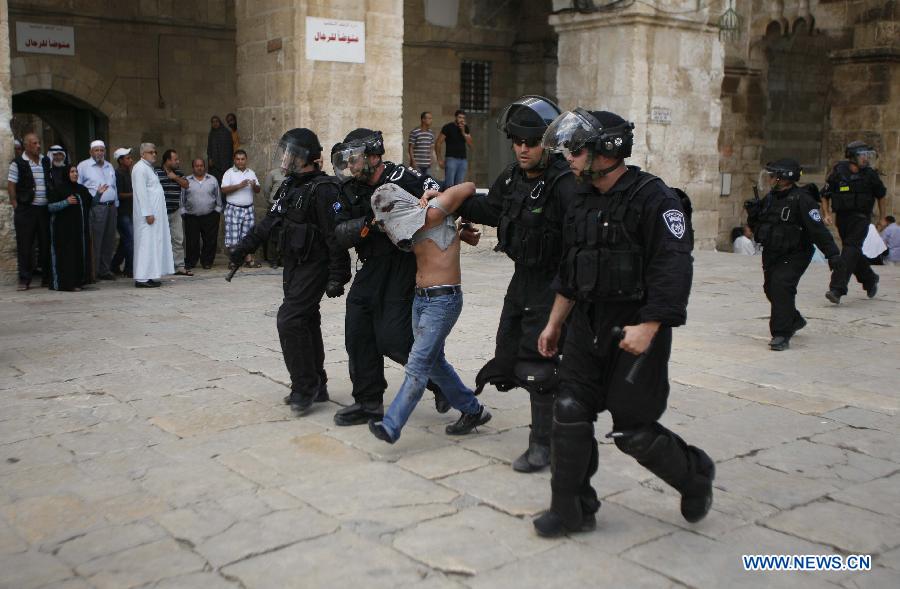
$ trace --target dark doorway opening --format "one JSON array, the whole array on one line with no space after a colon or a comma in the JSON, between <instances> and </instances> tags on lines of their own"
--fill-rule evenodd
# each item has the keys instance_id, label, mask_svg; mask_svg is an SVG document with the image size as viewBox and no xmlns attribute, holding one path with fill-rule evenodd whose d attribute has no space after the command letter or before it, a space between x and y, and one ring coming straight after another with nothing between
<instances>
[{"instance_id":1,"label":"dark doorway opening","mask_svg":"<svg viewBox=\"0 0 900 589\"><path fill-rule=\"evenodd\" d=\"M12 125L15 138L20 138L26 133L35 131L41 139L43 153L53 144L59 144L67 151L70 161L77 162L89 157L89 146L91 141L98 139L105 141L109 151L108 133L109 125L108 118L101 112L87 103L67 94L51 90L34 90L12 95L13 117Z\"/></svg>"}]
</instances>

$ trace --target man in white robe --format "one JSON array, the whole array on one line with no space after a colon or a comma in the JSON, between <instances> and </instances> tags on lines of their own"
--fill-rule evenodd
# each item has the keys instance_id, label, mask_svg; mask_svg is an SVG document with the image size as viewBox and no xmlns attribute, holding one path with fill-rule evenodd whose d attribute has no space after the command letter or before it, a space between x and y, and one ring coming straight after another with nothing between
<instances>
[{"instance_id":1,"label":"man in white robe","mask_svg":"<svg viewBox=\"0 0 900 589\"><path fill-rule=\"evenodd\" d=\"M136 288L148 288L161 286L160 278L164 274L174 274L174 268L168 220L163 189L153 166L156 160L157 154L155 144L145 143L140 145L141 159L132 167L134 244L133 274Z\"/></svg>"}]
</instances>

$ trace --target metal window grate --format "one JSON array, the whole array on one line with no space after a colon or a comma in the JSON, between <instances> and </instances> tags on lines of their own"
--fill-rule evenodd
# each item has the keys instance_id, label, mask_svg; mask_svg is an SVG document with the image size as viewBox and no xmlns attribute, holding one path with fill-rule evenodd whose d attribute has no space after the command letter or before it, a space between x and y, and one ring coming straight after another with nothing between
<instances>
[{"instance_id":1,"label":"metal window grate","mask_svg":"<svg viewBox=\"0 0 900 589\"><path fill-rule=\"evenodd\" d=\"M489 113L490 100L491 62L485 61L462 61L460 73L460 108L471 113Z\"/></svg>"}]
</instances>

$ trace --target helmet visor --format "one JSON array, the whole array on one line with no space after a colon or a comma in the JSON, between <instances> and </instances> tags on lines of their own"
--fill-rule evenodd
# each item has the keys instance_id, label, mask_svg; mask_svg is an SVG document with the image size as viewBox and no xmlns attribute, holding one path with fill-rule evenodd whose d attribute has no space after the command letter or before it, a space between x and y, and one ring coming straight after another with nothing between
<instances>
[{"instance_id":1,"label":"helmet visor","mask_svg":"<svg viewBox=\"0 0 900 589\"><path fill-rule=\"evenodd\" d=\"M332 155L332 162L335 174L338 178L347 179L358 176L364 169L367 162L364 145L354 145L345 147L336 151Z\"/></svg>"},{"instance_id":2,"label":"helmet visor","mask_svg":"<svg viewBox=\"0 0 900 589\"><path fill-rule=\"evenodd\" d=\"M772 189L777 181L776 172L763 168L758 175L757 186L760 193L764 195Z\"/></svg>"},{"instance_id":3,"label":"helmet visor","mask_svg":"<svg viewBox=\"0 0 900 589\"><path fill-rule=\"evenodd\" d=\"M574 154L580 151L587 143L596 138L597 132L591 124L581 115L572 111L567 111L556 118L548 127L543 136L542 145L545 149L557 151L568 150Z\"/></svg>"},{"instance_id":4,"label":"helmet visor","mask_svg":"<svg viewBox=\"0 0 900 589\"><path fill-rule=\"evenodd\" d=\"M308 149L302 146L285 142L279 142L275 147L273 151L273 168L278 167L286 174L296 173L300 172L302 168L312 162L308 161L310 153Z\"/></svg>"},{"instance_id":5,"label":"helmet visor","mask_svg":"<svg viewBox=\"0 0 900 589\"><path fill-rule=\"evenodd\" d=\"M858 150L855 154L854 159L858 166L862 168L869 167L876 167L878 157L876 150Z\"/></svg>"},{"instance_id":6,"label":"helmet visor","mask_svg":"<svg viewBox=\"0 0 900 589\"><path fill-rule=\"evenodd\" d=\"M544 124L543 127L550 124L556 117L560 115L560 111L557 106L545 98L538 96L525 96L508 105L499 115L497 119L497 126L500 131L513 134L509 128L510 120L516 111L520 109L528 109L533 112L536 117L542 120ZM540 127L534 127L535 130L540 130L542 135L543 131Z\"/></svg>"}]
</instances>

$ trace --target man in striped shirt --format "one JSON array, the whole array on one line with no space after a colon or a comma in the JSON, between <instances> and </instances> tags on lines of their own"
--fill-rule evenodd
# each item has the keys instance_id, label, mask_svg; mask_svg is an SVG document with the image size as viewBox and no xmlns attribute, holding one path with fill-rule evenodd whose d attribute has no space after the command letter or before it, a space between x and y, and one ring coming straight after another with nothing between
<instances>
[{"instance_id":1,"label":"man in striped shirt","mask_svg":"<svg viewBox=\"0 0 900 589\"><path fill-rule=\"evenodd\" d=\"M41 141L35 133L28 133L23 138L24 152L11 163L8 175L8 191L11 205L14 209L14 225L16 233L18 264L18 291L29 290L32 277L32 255L35 239L39 243L40 262L43 273L42 287L49 285L50 267L50 256L49 251L50 237L47 186L50 181L50 159L41 154Z\"/></svg>"},{"instance_id":2,"label":"man in striped shirt","mask_svg":"<svg viewBox=\"0 0 900 589\"><path fill-rule=\"evenodd\" d=\"M424 175L429 175L429 170L434 160L433 159L435 136L431 130L432 116L430 112L426 111L421 113L420 118L421 123L420 126L412 130L409 135L408 150L410 162L410 167L416 168Z\"/></svg>"}]
</instances>

